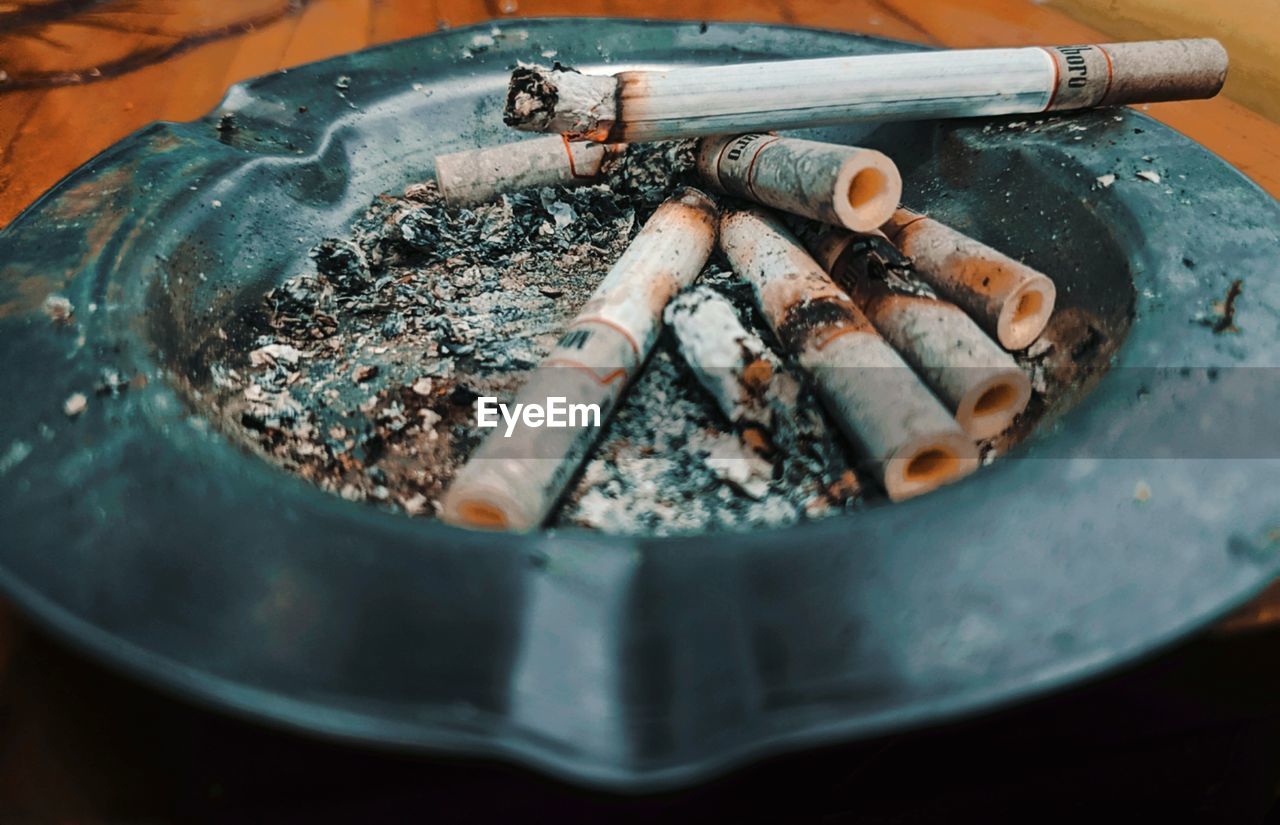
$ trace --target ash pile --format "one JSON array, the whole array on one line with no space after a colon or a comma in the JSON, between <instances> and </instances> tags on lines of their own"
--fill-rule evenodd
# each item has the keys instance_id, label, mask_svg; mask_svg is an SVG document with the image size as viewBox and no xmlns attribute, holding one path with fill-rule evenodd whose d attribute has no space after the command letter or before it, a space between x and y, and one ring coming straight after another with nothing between
<instances>
[{"instance_id":1,"label":"ash pile","mask_svg":"<svg viewBox=\"0 0 1280 825\"><path fill-rule=\"evenodd\" d=\"M483 395L511 400L655 210L676 189L695 180L692 141L639 145L606 163L597 181L587 186L549 186L507 193L465 208L447 208L434 182L411 186L402 194L377 196L346 238L328 238L311 249L311 267L264 295L259 311L238 320L253 327L251 351L229 354L211 369L212 385L206 399L222 429L265 458L335 494L418 517L438 517L444 491L487 433L476 426L476 400ZM728 420L685 365L677 342L668 328L601 432L589 457L548 521L549 526L581 526L619 533L658 535L787 525L860 506L863 499L880 495L859 473L810 387L796 375L785 442L761 450L759 435ZM698 281L733 303L747 328L767 341L773 340L749 293L717 252Z\"/></svg>"},{"instance_id":2,"label":"ash pile","mask_svg":"<svg viewBox=\"0 0 1280 825\"><path fill-rule=\"evenodd\" d=\"M1080 377L1099 368L1078 357L1088 323L1055 310L1056 287L1050 277L901 203L902 181L894 161L876 150L755 133L625 146L549 137L438 156L436 180L376 198L348 238L327 238L310 251L313 267L265 294L260 312L244 318L255 346L212 367L214 410L227 429L265 457L343 497L469 527L522 531L569 524L620 533L659 535L782 526L884 500L900 501L960 480L1025 437ZM584 412L582 420L552 423L554 401Z\"/></svg>"}]
</instances>

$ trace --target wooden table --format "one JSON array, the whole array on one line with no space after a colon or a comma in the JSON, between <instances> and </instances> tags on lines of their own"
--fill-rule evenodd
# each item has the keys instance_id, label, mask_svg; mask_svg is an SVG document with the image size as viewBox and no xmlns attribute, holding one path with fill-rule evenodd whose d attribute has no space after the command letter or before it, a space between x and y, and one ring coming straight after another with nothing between
<instances>
[{"instance_id":1,"label":"wooden table","mask_svg":"<svg viewBox=\"0 0 1280 825\"><path fill-rule=\"evenodd\" d=\"M668 0L121 0L0 0L0 227L53 183L105 147L153 120L189 120L211 111L231 82L387 41L501 17L591 15L769 21L846 30L952 47L1107 41L1109 37L1031 0L843 0L704 0L699 6ZM182 780L171 750L156 752L131 738L179 718L184 732L234 722L190 721L190 713L76 659L48 641L0 603L0 818L79 819L112 816L157 816L155 783ZM1141 108L1211 148L1274 194L1280 195L1280 126L1226 98L1202 102L1160 104ZM1279 585L1219 627L1220 638L1248 636L1280 625ZM185 788L195 799L216 800L218 787ZM179 759L198 760L201 743L179 749ZM107 767L118 757L127 770Z\"/></svg>"},{"instance_id":2,"label":"wooden table","mask_svg":"<svg viewBox=\"0 0 1280 825\"><path fill-rule=\"evenodd\" d=\"M514 15L597 15L768 21L846 30L943 46L961 47L1107 41L1109 37L1031 0L842 0L705 0L695 6L673 0L236 0L10 0L0 3L0 209L1 226L58 179L97 152L153 120L191 120L212 110L231 82L403 37ZM1157 104L1144 109L1219 153L1274 194L1280 194L1280 126L1226 98L1205 102Z\"/></svg>"}]
</instances>

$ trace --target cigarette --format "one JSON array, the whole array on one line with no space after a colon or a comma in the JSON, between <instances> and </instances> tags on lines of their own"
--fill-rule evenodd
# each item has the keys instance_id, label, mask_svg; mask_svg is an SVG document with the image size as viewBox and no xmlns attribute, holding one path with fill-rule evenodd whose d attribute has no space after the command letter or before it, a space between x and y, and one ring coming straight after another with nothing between
<instances>
[{"instance_id":1,"label":"cigarette","mask_svg":"<svg viewBox=\"0 0 1280 825\"><path fill-rule=\"evenodd\" d=\"M960 426L975 441L993 437L1006 430L1031 399L1031 382L1012 357L1003 350L959 307L937 298L892 290L887 280L890 269L910 269L910 263L882 234L858 235L833 227L803 238L819 263L854 300L878 330L908 362L951 410Z\"/></svg>"},{"instance_id":2,"label":"cigarette","mask_svg":"<svg viewBox=\"0 0 1280 825\"><path fill-rule=\"evenodd\" d=\"M568 405L598 405L598 421L560 427L537 426L526 417L516 421L510 433L499 427L484 439L455 477L442 502L442 519L452 524L486 529L529 530L543 524L593 445L622 393L645 361L660 330L663 310L672 297L698 277L715 243L717 212L714 202L699 190L688 188L676 193L656 210L568 327L556 346L517 393L515 404L546 405L558 397Z\"/></svg>"},{"instance_id":3,"label":"cigarette","mask_svg":"<svg viewBox=\"0 0 1280 825\"><path fill-rule=\"evenodd\" d=\"M977 467L977 448L946 409L850 299L806 252L777 219L755 209L725 213L720 226L720 245L734 270L753 285L756 301L782 346L809 372L828 410L849 439L860 446L891 499L900 500L922 494L967 475Z\"/></svg>"},{"instance_id":4,"label":"cigarette","mask_svg":"<svg viewBox=\"0 0 1280 825\"><path fill-rule=\"evenodd\" d=\"M1094 45L958 50L824 58L650 71L629 71L611 75L584 75L568 69L521 66L511 76L504 118L507 124L526 131L554 132L600 142L643 141L807 127L865 120L904 120L1030 113L1215 96L1224 83L1228 63L1225 49L1214 39L1189 39Z\"/></svg>"},{"instance_id":5,"label":"cigarette","mask_svg":"<svg viewBox=\"0 0 1280 825\"><path fill-rule=\"evenodd\" d=\"M885 234L913 262L919 273L941 296L964 309L1007 350L1025 349L1038 338L1050 320L1056 299L1056 287L1049 277L946 225L902 207L882 228Z\"/></svg>"},{"instance_id":6,"label":"cigarette","mask_svg":"<svg viewBox=\"0 0 1280 825\"><path fill-rule=\"evenodd\" d=\"M666 309L664 319L674 334L680 353L691 372L722 413L743 435L743 440L757 450L767 451L769 447L786 446L794 441L795 404L800 386L785 370L778 358L759 336L744 327L732 302L718 291L706 286L697 286L681 293Z\"/></svg>"},{"instance_id":7,"label":"cigarette","mask_svg":"<svg viewBox=\"0 0 1280 825\"><path fill-rule=\"evenodd\" d=\"M599 178L606 159L625 150L624 146L606 145L585 141L572 141L560 136L549 136L496 146L441 155L435 158L436 178L440 193L449 207L470 206L492 200L503 193L555 185L572 186L593 182Z\"/></svg>"},{"instance_id":8,"label":"cigarette","mask_svg":"<svg viewBox=\"0 0 1280 825\"><path fill-rule=\"evenodd\" d=\"M902 183L897 167L886 155L875 150L762 134L702 138L696 163L701 176L710 186L722 192L750 200L794 214L859 231L875 230L891 217L901 197Z\"/></svg>"}]
</instances>

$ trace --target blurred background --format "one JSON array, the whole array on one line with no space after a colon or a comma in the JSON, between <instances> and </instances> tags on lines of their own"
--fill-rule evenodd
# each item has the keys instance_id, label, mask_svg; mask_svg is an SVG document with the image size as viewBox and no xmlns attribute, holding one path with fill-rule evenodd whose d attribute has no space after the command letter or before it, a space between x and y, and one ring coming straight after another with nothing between
<instances>
[{"instance_id":1,"label":"blurred background","mask_svg":"<svg viewBox=\"0 0 1280 825\"><path fill-rule=\"evenodd\" d=\"M1163 821L1280 822L1276 801L1280 767L1280 589L1273 588L1234 617L1188 645L1099 685L992 720L774 762L687 795L635 801L583 794L512 768L482 763L446 763L355 751L250 726L170 700L91 664L44 636L0 602L0 821L117 822L186 821L401 821L409 810L448 822L527 818L530 810L556 809L562 822L711 816L742 821L912 822L1066 818L1123 812ZM195 119L215 109L230 83L393 40L500 18L578 15L772 22L836 29L947 47L1059 44L1181 36L1216 36L1226 44L1233 63L1225 95L1211 101L1139 107L1224 156L1274 196L1280 192L1280 5L1268 0L696 0L0 0L0 227L54 183L96 153L151 121Z\"/></svg>"}]
</instances>

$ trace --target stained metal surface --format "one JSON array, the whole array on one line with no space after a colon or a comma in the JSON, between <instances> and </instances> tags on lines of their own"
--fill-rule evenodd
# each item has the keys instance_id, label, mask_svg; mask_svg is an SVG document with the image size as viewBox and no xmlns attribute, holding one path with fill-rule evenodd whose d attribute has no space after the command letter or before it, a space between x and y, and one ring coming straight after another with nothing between
<instances>
[{"instance_id":1,"label":"stained metal surface","mask_svg":"<svg viewBox=\"0 0 1280 825\"><path fill-rule=\"evenodd\" d=\"M510 139L500 113L508 67L550 49L577 66L698 64L903 49L885 41L782 27L558 20L505 23L494 47L463 57L479 29L450 31L284 72L234 87L220 109L236 112L237 132L218 132L218 118L148 127L77 170L0 235L0 587L34 616L87 651L187 696L267 720L361 742L513 758L579 781L635 790L685 784L772 751L898 731L1008 704L1097 675L1177 640L1239 603L1280 572L1280 443L1270 418L1279 405L1280 284L1274 278L1280 207L1243 177L1188 140L1132 111L1108 110L1036 124L1032 118L828 129L811 134L885 148L902 166L909 201L1056 276L1062 307L1084 309L1128 330L1113 367L1090 395L1011 456L961 484L923 498L783 531L648 541L571 531L529 537L477 534L387 514L328 495L237 449L194 414L174 382L200 374L220 322L305 265L306 250L324 235L341 233L373 195L427 176L435 153ZM1199 322L1237 277L1245 282L1232 334ZM92 394L104 367L143 377L117 398ZM39 309L51 291L74 302L76 327L57 327ZM72 392L89 394L89 408L73 421L61 408ZM1158 167L1160 185L1133 175Z\"/></svg>"}]
</instances>

